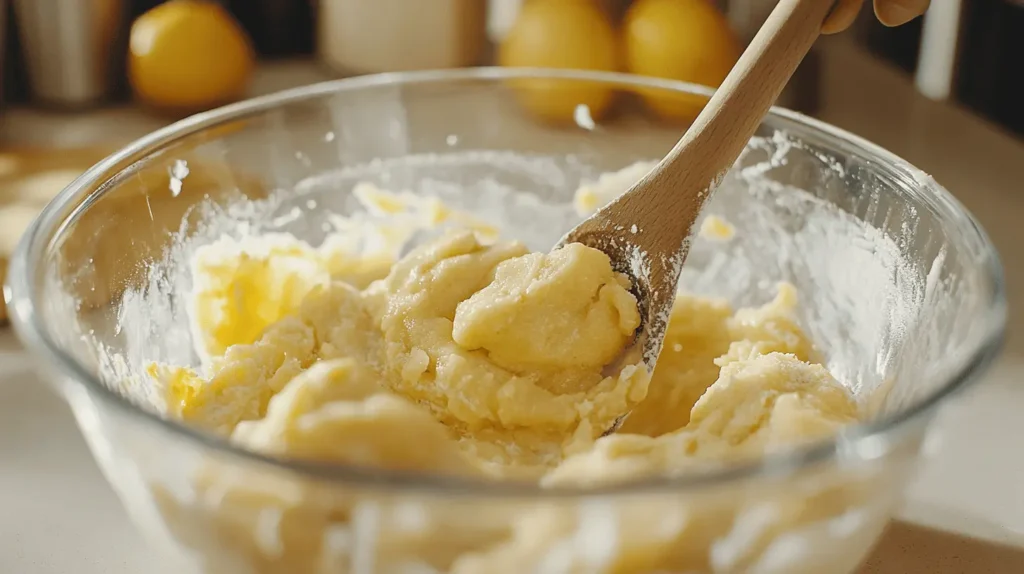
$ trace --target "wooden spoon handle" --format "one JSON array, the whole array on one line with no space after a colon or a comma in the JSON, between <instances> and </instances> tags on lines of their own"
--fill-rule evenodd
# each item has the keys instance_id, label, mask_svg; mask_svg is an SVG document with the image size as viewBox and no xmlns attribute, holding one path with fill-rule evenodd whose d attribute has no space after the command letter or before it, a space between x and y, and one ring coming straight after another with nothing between
<instances>
[{"instance_id":1,"label":"wooden spoon handle","mask_svg":"<svg viewBox=\"0 0 1024 574\"><path fill-rule=\"evenodd\" d=\"M694 221L708 196L707 192L737 159L794 72L820 34L821 26L834 5L834 0L780 0L730 73L682 138L647 178L653 185L639 186L649 190L672 190L678 193L639 194L630 201L632 208L655 214L656 219L668 218L675 221ZM690 229L679 229L680 234L687 235ZM676 238L665 238L668 244Z\"/></svg>"},{"instance_id":2,"label":"wooden spoon handle","mask_svg":"<svg viewBox=\"0 0 1024 574\"><path fill-rule=\"evenodd\" d=\"M720 87L670 154L688 150L686 169L692 172L696 159L709 166L712 178L721 170L731 167L818 37L823 23L833 6L835 0L780 0Z\"/></svg>"}]
</instances>

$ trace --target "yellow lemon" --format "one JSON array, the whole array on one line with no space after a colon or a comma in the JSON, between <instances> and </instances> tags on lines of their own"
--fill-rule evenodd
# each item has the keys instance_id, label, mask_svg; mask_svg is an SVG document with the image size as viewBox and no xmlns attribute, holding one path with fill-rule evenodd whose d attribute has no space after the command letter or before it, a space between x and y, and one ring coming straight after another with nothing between
<instances>
[{"instance_id":1,"label":"yellow lemon","mask_svg":"<svg viewBox=\"0 0 1024 574\"><path fill-rule=\"evenodd\" d=\"M522 8L514 24L499 46L498 61L500 65L510 67L558 68L609 71L617 70L619 57L617 35L606 14L593 0L528 0ZM592 118L599 118L611 106L615 92L605 85L579 80L526 80L512 83L521 102L526 108L544 119L554 121L567 121L573 119L577 106L586 105Z\"/></svg>"},{"instance_id":2,"label":"yellow lemon","mask_svg":"<svg viewBox=\"0 0 1024 574\"><path fill-rule=\"evenodd\" d=\"M254 52L247 34L228 12L216 2L201 0L171 0L150 10L138 18L131 26L128 67L129 80L138 98L143 102L158 108L181 112L201 111L242 97L253 71L255 59Z\"/></svg>"},{"instance_id":3,"label":"yellow lemon","mask_svg":"<svg viewBox=\"0 0 1024 574\"><path fill-rule=\"evenodd\" d=\"M628 70L635 74L678 80L714 87L719 86L739 57L742 47L725 18L709 0L637 0L627 12L623 27L625 59ZM708 98L674 95L661 91L650 90L642 94L648 106L664 119L692 121L706 102Z\"/></svg>"}]
</instances>

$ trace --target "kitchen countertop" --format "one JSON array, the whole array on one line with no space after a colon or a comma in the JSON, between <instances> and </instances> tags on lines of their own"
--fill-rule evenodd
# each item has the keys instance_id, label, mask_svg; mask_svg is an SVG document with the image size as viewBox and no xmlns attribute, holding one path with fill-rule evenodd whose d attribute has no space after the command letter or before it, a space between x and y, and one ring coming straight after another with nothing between
<instances>
[{"instance_id":1,"label":"kitchen countertop","mask_svg":"<svg viewBox=\"0 0 1024 574\"><path fill-rule=\"evenodd\" d=\"M909 78L869 57L841 38L824 38L822 107L815 116L879 143L932 175L952 192L978 217L1003 255L1010 303L1010 334L1004 353L982 383L942 413L936 431L940 446L909 491L902 519L1024 547L1024 452L1017 438L1024 435L1024 373L1024 318L1024 255L1024 224L1024 142L950 104L929 101L915 92ZM0 334L0 469L0 509L0 572L61 573L71 571L125 573L147 568L147 554L96 470L64 406L27 373L29 362L9 332ZM164 120L128 106L75 114L9 108L0 119L0 146L67 147L101 144L119 145L168 123ZM326 72L309 62L265 64L254 83L252 93L264 93L326 79ZM44 443L30 442L42 433L44 424L57 428ZM114 547L117 553L97 553L94 549ZM59 540L63 550L56 551L51 541Z\"/></svg>"}]
</instances>

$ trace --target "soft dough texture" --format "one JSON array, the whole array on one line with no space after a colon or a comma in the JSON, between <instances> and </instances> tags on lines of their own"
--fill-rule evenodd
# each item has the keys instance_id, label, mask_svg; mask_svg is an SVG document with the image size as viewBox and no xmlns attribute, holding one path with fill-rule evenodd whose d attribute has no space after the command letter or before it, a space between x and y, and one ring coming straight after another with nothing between
<instances>
[{"instance_id":1,"label":"soft dough texture","mask_svg":"<svg viewBox=\"0 0 1024 574\"><path fill-rule=\"evenodd\" d=\"M384 434L403 420L398 414L412 409L407 430L418 438L404 441L410 460L419 460L419 423L427 416L463 454L466 463L445 470L432 463L421 468L466 474L471 468L497 476L542 474L571 452L583 449L645 397L650 377L645 368L628 364L607 375L604 371L628 346L640 321L628 278L613 271L606 254L575 244L548 254L530 254L517 242L482 243L473 232L455 232L417 248L396 262L388 276L360 291L342 280L334 280L319 257L295 262L299 249L268 249L260 242L256 254L222 242L209 249L240 254L241 263L195 267L220 276L195 281L198 286L217 286L197 293L196 310L218 308L252 310L199 317L195 324L207 326L214 334L203 340L223 343L227 334L249 339L256 328L268 324L255 340L228 345L223 355L211 358L208 378L188 368L152 364L149 371L166 388L171 413L199 426L229 435L249 446L287 455L324 458L295 440L253 442L244 438L250 421L273 419L278 435L288 435L300 416L272 417L277 412L309 411L301 421L355 437L373 433L371 412L377 414ZM333 395L327 391L294 407L294 386L345 387L356 377L377 382L376 391L349 400L373 405L326 408ZM309 380L334 371L309 372L310 367L336 358L350 360L349 375L333 383ZM375 446L366 444L359 460L373 466L405 468L412 463L396 460L391 450L374 459ZM259 285L260 302L244 289L226 290L221 285ZM198 261L224 260L225 256L200 251ZM284 316L268 322L267 313L276 310ZM307 431L301 436L320 436L329 431ZM335 449L331 460L348 460ZM361 419L343 423L329 417ZM281 270L279 276L267 277L270 269Z\"/></svg>"},{"instance_id":2,"label":"soft dough texture","mask_svg":"<svg viewBox=\"0 0 1024 574\"><path fill-rule=\"evenodd\" d=\"M448 474L535 479L544 484L592 484L681 471L700 464L749 456L827 435L858 417L852 397L822 366L808 363L816 354L792 318L797 293L786 284L768 306L731 312L726 302L681 294L673 311L662 356L652 378L642 365L627 364L608 371L631 343L640 321L628 278L613 271L607 255L576 243L546 254L529 252L518 242L483 243L473 231L451 232L398 258L387 275L360 290L329 269L326 258L289 238L262 239L249 243L218 242L197 255L196 323L210 356L207 376L183 367L152 365L149 371L166 390L170 414L227 436L246 446L274 454ZM600 439L602 433L628 412L621 432Z\"/></svg>"},{"instance_id":3,"label":"soft dough texture","mask_svg":"<svg viewBox=\"0 0 1024 574\"><path fill-rule=\"evenodd\" d=\"M671 476L748 459L828 436L860 417L850 393L826 371L795 319L797 292L785 283L766 305L733 311L726 301L680 293L672 312L662 355L653 374L624 359L640 321L628 278L613 271L606 255L578 244L547 253L530 253L521 243L489 240L478 231L454 231L398 257L395 246L361 254L338 236L316 249L287 235L238 240L224 239L198 250L194 263L193 323L204 360L202 370L153 363L148 370L164 394L169 415L227 437L242 447L275 456L484 481L525 481L543 488L601 486L657 476ZM743 499L711 493L693 498L631 497L556 503L544 498L499 504L488 499L385 496L217 463L206 465L196 479L197 502L185 503L161 494L169 525L189 544L252 566L237 571L210 560L205 571L307 574L350 571L491 573L816 572L829 569L750 569L771 539L787 530L837 516L863 497L858 486L775 495L771 505L752 507L757 532L741 528ZM618 433L601 437L618 417L629 414ZM457 217L432 205L431 219ZM351 565L373 558L374 569L357 570ZM407 239L412 231L392 229L388 236ZM377 195L382 210L399 208Z\"/></svg>"}]
</instances>

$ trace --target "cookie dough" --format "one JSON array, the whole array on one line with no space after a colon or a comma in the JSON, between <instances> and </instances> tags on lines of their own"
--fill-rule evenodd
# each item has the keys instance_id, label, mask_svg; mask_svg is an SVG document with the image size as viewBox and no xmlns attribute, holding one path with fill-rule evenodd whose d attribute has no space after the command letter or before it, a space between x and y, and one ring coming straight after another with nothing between
<instances>
[{"instance_id":1,"label":"cookie dough","mask_svg":"<svg viewBox=\"0 0 1024 574\"><path fill-rule=\"evenodd\" d=\"M640 321L629 278L614 271L606 254L575 243L549 253L531 253L519 242L493 239L479 228L451 231L400 256L401 232L375 251L360 253L338 238L317 249L287 235L220 241L198 250L194 263L193 322L205 365L200 369L154 363L147 370L166 398L167 414L224 436L240 446L270 455L483 481L527 481L543 488L600 486L728 464L826 437L858 419L861 411L848 390L830 375L796 321L797 292L787 283L763 306L734 311L726 301L681 293L673 310L662 355L653 373L625 358ZM375 517L378 571L402 571L400 559L416 561L442 573L706 571L715 560L707 549L712 532L728 531L733 515L710 501L702 508L664 508L639 501L626 517L624 507L598 518L619 533L601 557L574 550L563 569L538 570L562 537L578 535L584 516L553 504L479 509L446 503L418 509L416 535L385 517ZM334 550L325 542L330 524L357 524L361 506L356 497L319 497L317 487L289 482L263 486L229 468L213 465L198 488L219 492L218 505L192 508L189 516L218 531L211 539L255 564L253 572L334 572L322 566ZM278 522L273 548L260 545L261 520L239 518L271 511ZM400 211L398 199L378 190L375 201ZM463 221L448 211L431 208L432 220ZM810 516L801 506L784 519L796 525ZM602 436L618 417L629 415L618 433ZM643 518L659 514L663 523Z\"/></svg>"},{"instance_id":2,"label":"cookie dough","mask_svg":"<svg viewBox=\"0 0 1024 574\"><path fill-rule=\"evenodd\" d=\"M218 244L213 252L199 252L197 268L217 277L197 276L197 325L209 327L204 342L211 359L209 377L187 368L153 365L149 371L166 391L171 414L249 445L236 431L240 423L265 420L273 409L294 410L295 393L289 392L311 366L339 358L355 363L350 372L369 373L356 378L378 381L376 392L350 401L382 400L420 411L443 430L468 461L461 469L477 466L500 478L505 467L534 470L538 475L557 464L568 450L588 445L645 397L650 376L644 367L631 363L606 374L605 369L629 346L640 321L629 278L613 271L605 253L576 244L546 254L530 253L518 242L483 243L472 231L453 232L400 258L386 277L362 290L333 276L317 259L303 259L280 237L270 249L256 241L253 251ZM304 411L332 405L326 400L305 403ZM412 459L422 446L412 439L405 443ZM215 319L201 312L220 308ZM362 406L348 414L366 416ZM276 454L296 455L295 447ZM234 261L224 253L239 253Z\"/></svg>"}]
</instances>

